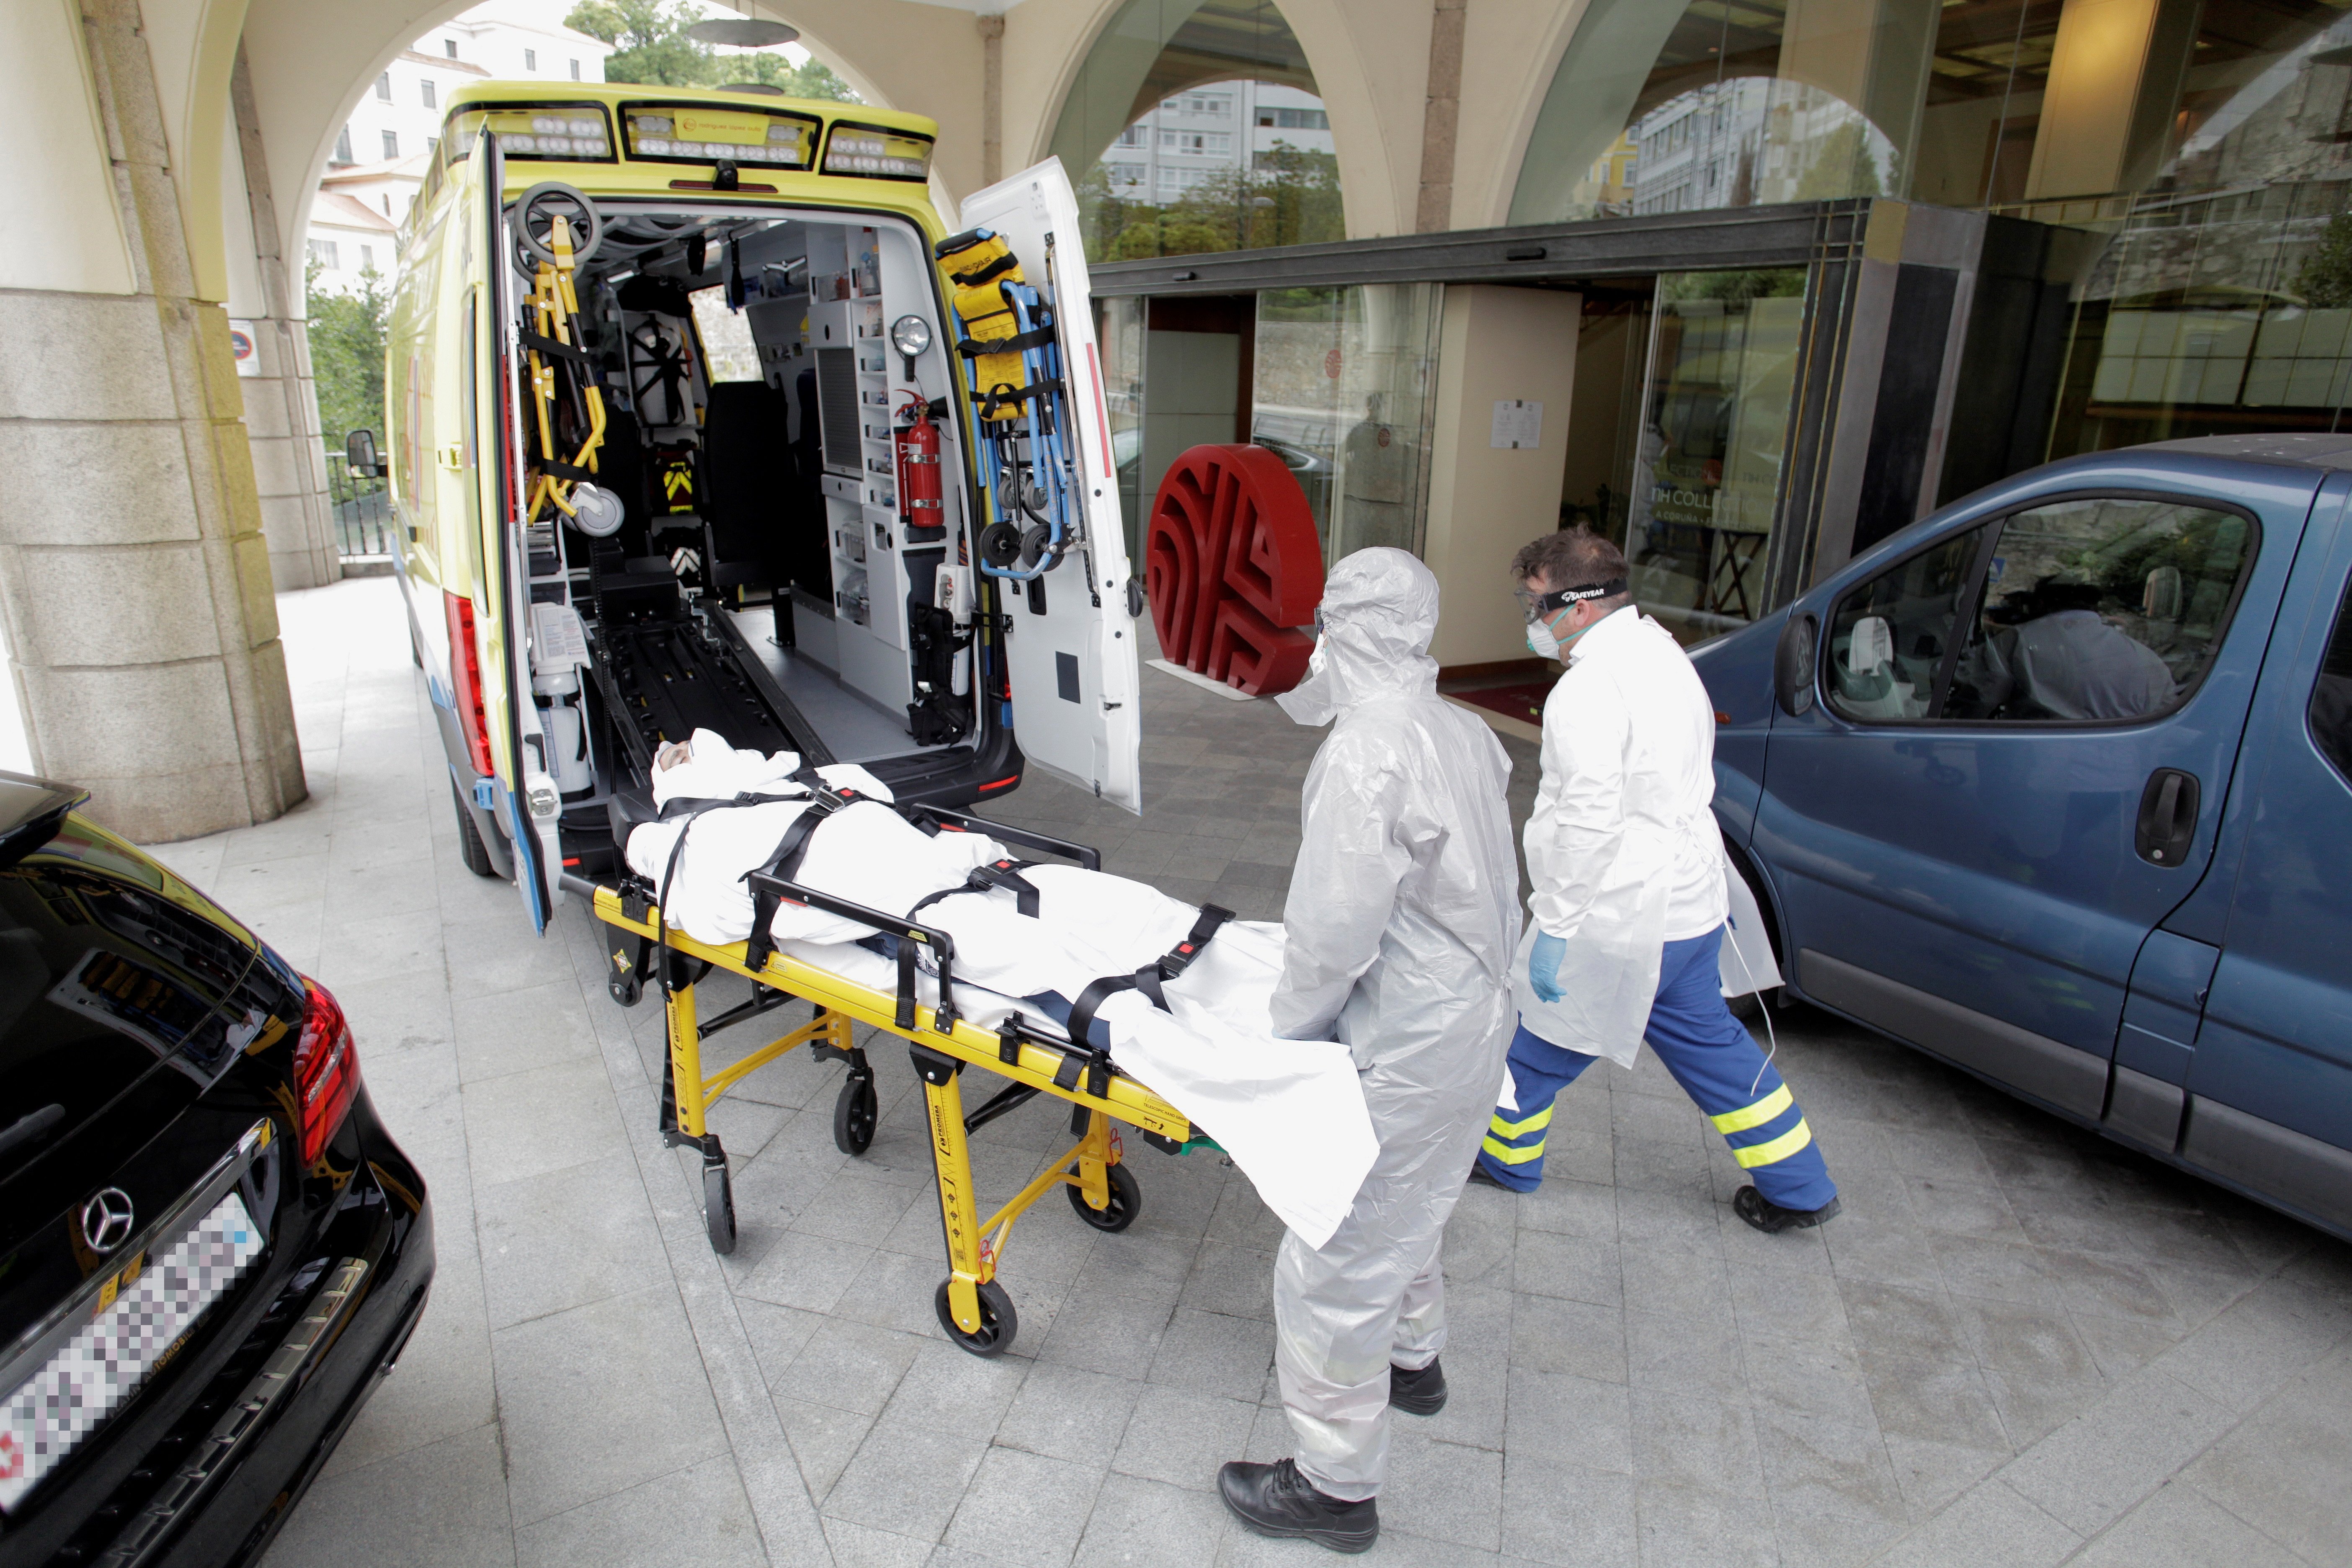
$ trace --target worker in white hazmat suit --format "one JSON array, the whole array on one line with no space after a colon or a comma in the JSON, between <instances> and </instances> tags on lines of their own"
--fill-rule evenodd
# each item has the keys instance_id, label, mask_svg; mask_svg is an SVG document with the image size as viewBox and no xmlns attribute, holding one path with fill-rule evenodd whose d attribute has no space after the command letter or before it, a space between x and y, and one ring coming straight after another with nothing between
<instances>
[{"instance_id":1,"label":"worker in white hazmat suit","mask_svg":"<svg viewBox=\"0 0 2352 1568\"><path fill-rule=\"evenodd\" d=\"M1380 1151L1346 1217L1320 1248L1286 1233L1275 1268L1278 1380L1296 1439L1295 1459L1224 1465L1219 1489L1229 1509L1251 1530L1359 1552L1376 1540L1390 1407L1433 1415L1445 1401L1440 1238L1484 1131L1513 1027L1507 968L1519 930L1517 879L1506 795L1510 763L1491 731L1469 711L1439 699L1428 645L1439 615L1439 584L1426 567L1402 550L1372 547L1344 558L1329 573L1318 618L1320 635L1305 682L1276 700L1301 724L1335 723L1303 786L1301 843L1286 901L1285 967L1270 1007L1277 1035L1345 1042L1357 1065Z\"/></svg>"}]
</instances>

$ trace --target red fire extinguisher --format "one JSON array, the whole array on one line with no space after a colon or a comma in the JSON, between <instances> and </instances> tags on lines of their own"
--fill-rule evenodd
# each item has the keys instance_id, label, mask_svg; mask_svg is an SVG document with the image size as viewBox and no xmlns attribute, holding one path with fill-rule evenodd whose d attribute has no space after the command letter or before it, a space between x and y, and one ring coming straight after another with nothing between
<instances>
[{"instance_id":1,"label":"red fire extinguisher","mask_svg":"<svg viewBox=\"0 0 2352 1568\"><path fill-rule=\"evenodd\" d=\"M897 426L894 432L899 510L911 542L932 542L944 536L940 432L927 404L918 396L910 396L898 412L907 422Z\"/></svg>"}]
</instances>

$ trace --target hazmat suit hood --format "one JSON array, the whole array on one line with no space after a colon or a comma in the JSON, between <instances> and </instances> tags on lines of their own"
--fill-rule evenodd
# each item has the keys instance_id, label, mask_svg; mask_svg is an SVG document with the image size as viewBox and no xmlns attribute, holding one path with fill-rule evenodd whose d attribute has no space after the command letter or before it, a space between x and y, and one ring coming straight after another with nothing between
<instances>
[{"instance_id":1,"label":"hazmat suit hood","mask_svg":"<svg viewBox=\"0 0 2352 1568\"><path fill-rule=\"evenodd\" d=\"M1438 668L1427 650L1438 619L1440 595L1438 581L1423 563L1407 552L1385 546L1362 549L1340 560L1328 574L1319 610L1323 627L1304 681L1275 699L1287 715L1301 725L1320 726L1371 696L1433 694Z\"/></svg>"}]
</instances>

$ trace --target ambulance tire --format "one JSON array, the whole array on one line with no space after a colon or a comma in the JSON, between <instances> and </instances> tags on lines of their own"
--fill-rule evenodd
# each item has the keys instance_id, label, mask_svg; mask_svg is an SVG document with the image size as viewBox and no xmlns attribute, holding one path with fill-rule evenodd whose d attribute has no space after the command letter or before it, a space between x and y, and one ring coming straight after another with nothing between
<instances>
[{"instance_id":1,"label":"ambulance tire","mask_svg":"<svg viewBox=\"0 0 2352 1568\"><path fill-rule=\"evenodd\" d=\"M864 1154L870 1146L877 1122L878 1098L870 1077L853 1075L844 1084L836 1100L833 1126L837 1150L853 1157Z\"/></svg>"},{"instance_id":2,"label":"ambulance tire","mask_svg":"<svg viewBox=\"0 0 2352 1568\"><path fill-rule=\"evenodd\" d=\"M453 802L458 824L460 854L465 866L476 875L486 878L497 878L499 874L482 838L478 826L453 778L452 784Z\"/></svg>"},{"instance_id":3,"label":"ambulance tire","mask_svg":"<svg viewBox=\"0 0 2352 1568\"><path fill-rule=\"evenodd\" d=\"M1008 1293L993 1279L977 1285L982 1326L977 1333L967 1334L954 1320L950 1300L950 1281L942 1280L934 1295L937 1319L949 1337L968 1353L985 1358L997 1357L1012 1345L1018 1333L1017 1314Z\"/></svg>"},{"instance_id":4,"label":"ambulance tire","mask_svg":"<svg viewBox=\"0 0 2352 1568\"><path fill-rule=\"evenodd\" d=\"M729 1165L723 1161L704 1165L703 1179L706 1227L713 1251L721 1256L731 1254L736 1246L737 1227Z\"/></svg>"},{"instance_id":5,"label":"ambulance tire","mask_svg":"<svg viewBox=\"0 0 2352 1568\"><path fill-rule=\"evenodd\" d=\"M1073 1209L1083 1222L1102 1232L1117 1233L1127 1229L1139 1215L1142 1205L1139 1181L1125 1164L1110 1165L1106 1173L1109 1189L1105 1208L1097 1211L1089 1205L1081 1187L1066 1184L1065 1190ZM1068 1171L1076 1175L1079 1167L1074 1163Z\"/></svg>"}]
</instances>

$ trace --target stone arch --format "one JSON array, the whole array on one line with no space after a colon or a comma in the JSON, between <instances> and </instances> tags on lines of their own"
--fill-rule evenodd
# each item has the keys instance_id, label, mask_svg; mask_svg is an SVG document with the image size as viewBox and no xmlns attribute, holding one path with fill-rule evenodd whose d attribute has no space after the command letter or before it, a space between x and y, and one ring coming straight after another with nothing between
<instances>
[{"instance_id":1,"label":"stone arch","mask_svg":"<svg viewBox=\"0 0 2352 1568\"><path fill-rule=\"evenodd\" d=\"M1358 41L1372 7L1342 5L1341 0L1268 0L1297 45L1304 74L1329 114L1348 233L1353 237L1398 232L1412 206L1412 171L1416 169L1429 16L1426 5L1384 4L1375 9L1393 13L1394 27L1376 29L1395 46L1381 55L1386 69L1370 69ZM1091 165L1102 149L1083 150L1108 117L1129 113L1137 106L1132 90L1117 103L1128 75L1139 89L1171 37L1200 8L1173 0L1137 30L1134 54L1091 117L1072 112L1082 73L1099 57L1126 14L1141 8L1132 0L1089 0L1055 6L1050 0L1032 0L1008 15L1008 40L1018 26L1024 35L1076 40L1053 48L1056 69L1032 79L1041 109L1024 139L1007 128L1008 144L1027 147L1026 163L1059 154L1075 180ZM1410 114L1381 113L1381 102L1411 104ZM1186 85L1181 68L1162 88ZM1211 73L1187 77L1192 82L1221 79ZM1102 136L1105 146L1124 120Z\"/></svg>"}]
</instances>

